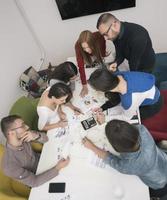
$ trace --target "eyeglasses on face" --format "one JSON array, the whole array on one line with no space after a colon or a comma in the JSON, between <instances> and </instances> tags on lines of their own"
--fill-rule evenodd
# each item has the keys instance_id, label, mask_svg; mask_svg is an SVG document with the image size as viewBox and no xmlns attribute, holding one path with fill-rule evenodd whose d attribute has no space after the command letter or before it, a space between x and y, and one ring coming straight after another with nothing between
<instances>
[{"instance_id":1,"label":"eyeglasses on face","mask_svg":"<svg viewBox=\"0 0 167 200\"><path fill-rule=\"evenodd\" d=\"M16 130L22 128L24 129L28 127L24 122L21 126L11 129L12 130Z\"/></svg>"},{"instance_id":2,"label":"eyeglasses on face","mask_svg":"<svg viewBox=\"0 0 167 200\"><path fill-rule=\"evenodd\" d=\"M102 34L104 36L108 36L108 34L112 26L112 23L107 30L107 31Z\"/></svg>"}]
</instances>

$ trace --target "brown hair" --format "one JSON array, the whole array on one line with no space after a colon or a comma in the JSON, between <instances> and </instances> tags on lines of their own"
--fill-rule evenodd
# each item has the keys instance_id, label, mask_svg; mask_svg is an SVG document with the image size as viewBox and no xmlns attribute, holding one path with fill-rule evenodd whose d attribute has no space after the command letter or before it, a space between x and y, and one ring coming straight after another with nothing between
<instances>
[{"instance_id":1,"label":"brown hair","mask_svg":"<svg viewBox=\"0 0 167 200\"><path fill-rule=\"evenodd\" d=\"M103 63L102 54L101 55L100 45L98 41L99 41L101 36L100 33L96 32L96 34L97 40L94 35L91 31L87 30L81 32L78 40L77 43L78 44L81 55L82 55L85 62L90 65L92 64L92 60L90 55L86 52L84 51L82 47L82 43L86 42L92 51L92 55L94 55L99 63Z\"/></svg>"},{"instance_id":2,"label":"brown hair","mask_svg":"<svg viewBox=\"0 0 167 200\"><path fill-rule=\"evenodd\" d=\"M5 137L7 137L7 134L10 129L14 123L17 119L21 119L21 117L17 115L10 115L1 119L1 129Z\"/></svg>"}]
</instances>

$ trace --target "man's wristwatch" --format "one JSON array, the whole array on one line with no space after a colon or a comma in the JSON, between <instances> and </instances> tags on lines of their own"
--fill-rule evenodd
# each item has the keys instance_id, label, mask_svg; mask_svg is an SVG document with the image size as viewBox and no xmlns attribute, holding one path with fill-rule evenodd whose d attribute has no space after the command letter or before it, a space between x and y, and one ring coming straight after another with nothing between
<instances>
[{"instance_id":1,"label":"man's wristwatch","mask_svg":"<svg viewBox=\"0 0 167 200\"><path fill-rule=\"evenodd\" d=\"M37 140L41 138L41 134L38 132L37 131L38 137L34 140Z\"/></svg>"}]
</instances>

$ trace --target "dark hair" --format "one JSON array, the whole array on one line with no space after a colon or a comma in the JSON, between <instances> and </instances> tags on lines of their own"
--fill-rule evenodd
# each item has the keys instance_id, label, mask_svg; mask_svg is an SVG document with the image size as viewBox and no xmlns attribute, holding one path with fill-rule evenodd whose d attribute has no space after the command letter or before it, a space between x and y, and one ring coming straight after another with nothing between
<instances>
[{"instance_id":1,"label":"dark hair","mask_svg":"<svg viewBox=\"0 0 167 200\"><path fill-rule=\"evenodd\" d=\"M92 31L86 30L81 32L78 40L76 44L77 46L78 44L79 50L83 58L85 63L89 65L92 65L92 62L91 55L84 51L82 47L82 43L86 42L91 50L92 50L92 56L93 54L96 58L96 59L98 62L103 64L102 53L101 54L100 41L102 36L101 36L99 32L96 32L96 38L94 34L95 33L90 32Z\"/></svg>"},{"instance_id":2,"label":"dark hair","mask_svg":"<svg viewBox=\"0 0 167 200\"><path fill-rule=\"evenodd\" d=\"M108 100L112 102L114 105L118 105L121 101L120 94L117 92L113 92L107 91L109 92L105 92L105 97L109 99Z\"/></svg>"},{"instance_id":3,"label":"dark hair","mask_svg":"<svg viewBox=\"0 0 167 200\"><path fill-rule=\"evenodd\" d=\"M117 76L107 70L103 69L98 69L96 70L91 74L89 79L88 82L93 88L99 91L105 92L109 91L113 89L119 84L119 80Z\"/></svg>"},{"instance_id":4,"label":"dark hair","mask_svg":"<svg viewBox=\"0 0 167 200\"><path fill-rule=\"evenodd\" d=\"M109 122L108 122L105 128L105 132L110 144L111 144L116 151L121 152L131 152L133 151L135 146L138 142L139 138L139 133L138 129L134 126L130 124L127 122L119 120L113 120Z\"/></svg>"},{"instance_id":5,"label":"dark hair","mask_svg":"<svg viewBox=\"0 0 167 200\"><path fill-rule=\"evenodd\" d=\"M57 79L66 83L70 81L70 77L71 78L79 73L78 72L76 65L73 64L75 63L69 62L68 61L63 63L62 63L57 66L55 66L54 70L50 73L48 78L48 82L52 79Z\"/></svg>"},{"instance_id":6,"label":"dark hair","mask_svg":"<svg viewBox=\"0 0 167 200\"><path fill-rule=\"evenodd\" d=\"M67 97L66 102L70 101L70 100L72 97L72 93L70 87L63 83L57 83L52 86L51 87L49 91L48 96L50 99L53 95L55 98L60 98L67 95L69 96Z\"/></svg>"},{"instance_id":7,"label":"dark hair","mask_svg":"<svg viewBox=\"0 0 167 200\"><path fill-rule=\"evenodd\" d=\"M1 119L1 129L5 137L7 137L7 134L9 130L15 121L15 120L20 119L21 119L21 117L17 115L10 115Z\"/></svg>"},{"instance_id":8,"label":"dark hair","mask_svg":"<svg viewBox=\"0 0 167 200\"><path fill-rule=\"evenodd\" d=\"M115 16L110 13L105 13L101 15L98 19L97 23L96 28L99 29L99 27L101 24L105 24L109 22L109 21L114 22L115 21L119 21Z\"/></svg>"}]
</instances>

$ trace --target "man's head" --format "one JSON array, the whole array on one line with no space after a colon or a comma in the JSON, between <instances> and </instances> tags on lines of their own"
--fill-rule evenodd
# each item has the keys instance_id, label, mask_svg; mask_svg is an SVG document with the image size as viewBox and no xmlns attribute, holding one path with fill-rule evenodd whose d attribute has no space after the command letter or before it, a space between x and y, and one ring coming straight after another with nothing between
<instances>
[{"instance_id":1,"label":"man's head","mask_svg":"<svg viewBox=\"0 0 167 200\"><path fill-rule=\"evenodd\" d=\"M112 40L112 41L116 39L120 32L120 25L121 25L119 20L113 15L109 13L106 13L102 14L99 18L97 22L97 26L96 26L100 33L102 35L108 40Z\"/></svg>"},{"instance_id":2,"label":"man's head","mask_svg":"<svg viewBox=\"0 0 167 200\"><path fill-rule=\"evenodd\" d=\"M14 115L10 115L6 117L4 117L1 121L1 129L5 137L10 140L12 139L19 141L21 139L25 132L29 130L29 128L24 122L21 118L20 116Z\"/></svg>"},{"instance_id":3,"label":"man's head","mask_svg":"<svg viewBox=\"0 0 167 200\"><path fill-rule=\"evenodd\" d=\"M126 152L132 152L136 151L139 147L139 132L137 128L127 122L119 120L113 120L109 122L108 122L105 128L105 132L109 142L116 151L121 153Z\"/></svg>"},{"instance_id":4,"label":"man's head","mask_svg":"<svg viewBox=\"0 0 167 200\"><path fill-rule=\"evenodd\" d=\"M88 81L88 82L95 90L104 92L113 91L111 92L116 92L115 90L119 83L119 78L111 72L107 70L103 69L98 69L94 71L91 75Z\"/></svg>"}]
</instances>

